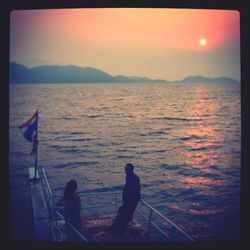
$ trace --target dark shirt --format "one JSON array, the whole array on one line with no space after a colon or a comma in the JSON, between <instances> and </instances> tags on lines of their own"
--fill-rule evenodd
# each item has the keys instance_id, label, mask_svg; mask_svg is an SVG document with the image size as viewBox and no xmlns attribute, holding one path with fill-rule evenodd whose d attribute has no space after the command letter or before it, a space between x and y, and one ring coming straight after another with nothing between
<instances>
[{"instance_id":1,"label":"dark shirt","mask_svg":"<svg viewBox=\"0 0 250 250\"><path fill-rule=\"evenodd\" d=\"M81 223L80 213L81 209L81 204L80 197L77 195L79 194L74 194L74 196L70 198L66 198L64 201L65 219L65 220L73 225L73 226L78 227Z\"/></svg>"},{"instance_id":2,"label":"dark shirt","mask_svg":"<svg viewBox=\"0 0 250 250\"><path fill-rule=\"evenodd\" d=\"M140 194L140 180L138 176L134 173L133 173L129 175L126 175L126 181L125 185L123 189L123 192L122 197L124 202L131 201L131 200L135 201L139 201L141 197Z\"/></svg>"}]
</instances>

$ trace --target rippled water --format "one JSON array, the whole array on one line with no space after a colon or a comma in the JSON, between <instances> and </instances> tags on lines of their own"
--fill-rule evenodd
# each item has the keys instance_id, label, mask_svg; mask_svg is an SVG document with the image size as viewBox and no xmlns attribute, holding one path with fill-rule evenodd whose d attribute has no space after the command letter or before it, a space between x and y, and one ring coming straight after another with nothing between
<instances>
[{"instance_id":1,"label":"rippled water","mask_svg":"<svg viewBox=\"0 0 250 250\"><path fill-rule=\"evenodd\" d=\"M69 179L75 178L79 185L79 190L91 191L100 190L118 190L124 185L124 165L128 162L135 164L135 172L141 177L142 191L142 198L154 206L163 214L167 216L198 240L239 238L240 194L241 125L240 100L240 84L191 84L171 83L169 84L77 84L10 85L10 128L9 132L10 144L10 177L18 175L23 168L34 165L34 158L28 154L32 147L24 138L18 128L20 124L30 118L37 108L39 112L39 146L38 161L39 167L44 167L53 190L62 190Z\"/></svg>"}]
</instances>

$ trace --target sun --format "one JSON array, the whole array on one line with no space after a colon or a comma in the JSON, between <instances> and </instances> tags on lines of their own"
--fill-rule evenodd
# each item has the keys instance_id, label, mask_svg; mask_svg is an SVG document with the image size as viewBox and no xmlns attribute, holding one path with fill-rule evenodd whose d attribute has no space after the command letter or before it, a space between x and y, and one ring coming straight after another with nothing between
<instances>
[{"instance_id":1,"label":"sun","mask_svg":"<svg viewBox=\"0 0 250 250\"><path fill-rule=\"evenodd\" d=\"M207 44L207 39L203 38L200 38L199 42L201 46L206 46Z\"/></svg>"}]
</instances>

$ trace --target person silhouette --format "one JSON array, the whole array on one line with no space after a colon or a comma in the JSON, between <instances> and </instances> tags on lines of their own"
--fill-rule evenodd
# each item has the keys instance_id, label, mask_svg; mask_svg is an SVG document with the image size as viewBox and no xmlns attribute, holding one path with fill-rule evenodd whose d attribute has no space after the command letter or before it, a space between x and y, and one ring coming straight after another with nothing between
<instances>
[{"instance_id":1,"label":"person silhouette","mask_svg":"<svg viewBox=\"0 0 250 250\"><path fill-rule=\"evenodd\" d=\"M64 190L63 196L62 197L57 203L58 207L64 205L64 216L66 223L66 232L68 240L76 241L77 239L76 234L72 231L70 227L67 223L70 223L73 227L79 231L81 230L81 218L80 214L81 210L81 201L79 196L76 192L77 188L77 182L74 180L70 180L67 184Z\"/></svg>"},{"instance_id":2,"label":"person silhouette","mask_svg":"<svg viewBox=\"0 0 250 250\"><path fill-rule=\"evenodd\" d=\"M141 198L140 189L141 191L140 184L140 178L134 172L134 168L133 164L129 163L127 163L125 167L126 179L125 186L124 184L122 195L122 199L123 201L122 206L119 207L117 215L111 228L115 230L116 231L123 231L126 227L129 221L133 219L133 214L137 206L137 205Z\"/></svg>"}]
</instances>

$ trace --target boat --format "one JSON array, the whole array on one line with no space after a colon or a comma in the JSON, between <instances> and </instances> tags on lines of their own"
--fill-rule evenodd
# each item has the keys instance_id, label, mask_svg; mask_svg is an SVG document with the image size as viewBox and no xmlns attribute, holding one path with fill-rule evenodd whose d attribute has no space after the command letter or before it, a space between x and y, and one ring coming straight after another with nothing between
<instances>
[{"instance_id":1,"label":"boat","mask_svg":"<svg viewBox=\"0 0 250 250\"><path fill-rule=\"evenodd\" d=\"M69 241L66 232L66 224L75 240L85 243L92 242L169 242L194 241L194 239L181 228L175 224L172 220L163 215L156 209L141 198L134 213L133 218L129 223L127 227L124 231L115 234L110 228L117 213L118 209L121 204L121 191L89 192L85 192L77 191L81 199L82 207L81 214L82 222L80 231L70 224L65 221L64 216L63 209L55 205L62 193L52 192L44 168L39 171L29 167L29 177L31 181L31 194L33 210L33 214L35 229L35 238L38 240L47 240L62 242Z\"/></svg>"}]
</instances>

